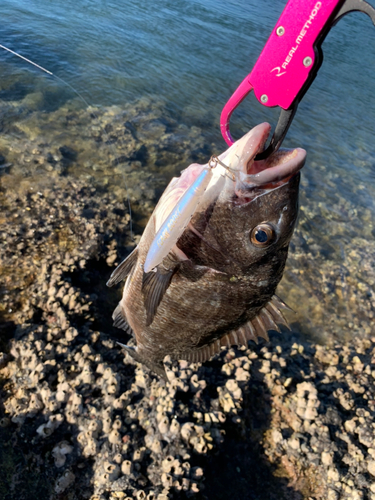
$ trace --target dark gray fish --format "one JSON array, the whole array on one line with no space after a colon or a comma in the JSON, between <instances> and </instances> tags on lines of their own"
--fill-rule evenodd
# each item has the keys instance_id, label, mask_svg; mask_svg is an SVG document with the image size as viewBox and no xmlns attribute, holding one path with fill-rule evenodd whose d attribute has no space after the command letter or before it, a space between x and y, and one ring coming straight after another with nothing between
<instances>
[{"instance_id":1,"label":"dark gray fish","mask_svg":"<svg viewBox=\"0 0 375 500\"><path fill-rule=\"evenodd\" d=\"M213 170L213 177L191 221L167 256L152 272L144 273L143 268L149 248L158 230L194 177L198 166L192 165L170 183L150 218L139 244L111 275L108 287L126 279L122 300L113 313L114 325L135 336L136 348L123 346L138 361L143 363L162 377L167 378L163 362L165 356L196 362L203 362L219 352L222 346L240 345L262 337L268 340L267 331L273 329L280 331L277 324L287 324L280 310L285 304L275 296L275 290L282 276L298 212L299 171L304 165L306 153L300 149L279 151L266 160L254 162L254 157L263 148L271 128L265 123L254 128L218 158L229 168L218 166Z\"/></svg>"}]
</instances>

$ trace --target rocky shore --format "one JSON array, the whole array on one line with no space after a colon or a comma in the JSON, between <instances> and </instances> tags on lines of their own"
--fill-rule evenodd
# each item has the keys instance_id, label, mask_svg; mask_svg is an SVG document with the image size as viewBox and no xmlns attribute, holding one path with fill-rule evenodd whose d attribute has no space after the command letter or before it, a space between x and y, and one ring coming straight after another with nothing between
<instances>
[{"instance_id":1,"label":"rocky shore","mask_svg":"<svg viewBox=\"0 0 375 500\"><path fill-rule=\"evenodd\" d=\"M193 161L205 161L216 146L205 141L201 130L184 127L166 117L160 106L143 101L128 108L98 110L85 112L60 109L44 120L31 114L6 129L18 131L17 139L7 134L0 140L0 208L0 300L0 498L6 500L39 498L107 500L124 499L229 499L375 499L375 331L373 323L375 307L375 244L369 237L373 229L369 222L361 235L346 250L347 268L339 266L327 249L313 238L308 223L325 212L321 205L302 207L301 225L297 230L280 295L298 312L298 286L307 285L303 294L310 295L310 331L333 295L344 292L343 301L350 305L352 324L334 318L326 331L344 329L346 334L321 346L302 334L301 322L291 314L292 331L270 332L270 343L223 351L217 358L204 364L168 363L170 383L166 384L127 357L116 344L117 329L112 327L111 315L122 291L104 286L114 266L134 248L145 222L170 177ZM134 239L131 234L128 196L133 204ZM320 271L308 272L312 258L321 262ZM55 140L63 123L70 124L63 136ZM345 223L337 225L336 237L345 233ZM365 220L369 213L357 209L358 220ZM353 209L338 197L337 206ZM85 132L84 140L76 134L76 127Z\"/></svg>"}]
</instances>

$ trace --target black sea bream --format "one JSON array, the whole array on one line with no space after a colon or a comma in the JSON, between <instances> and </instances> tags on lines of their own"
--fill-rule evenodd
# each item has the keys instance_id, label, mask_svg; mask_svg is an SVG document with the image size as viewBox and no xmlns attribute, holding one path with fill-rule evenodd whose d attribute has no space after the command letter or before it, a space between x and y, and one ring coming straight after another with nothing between
<instances>
[{"instance_id":1,"label":"black sea bream","mask_svg":"<svg viewBox=\"0 0 375 500\"><path fill-rule=\"evenodd\" d=\"M302 149L280 150L266 160L254 161L256 154L263 149L271 128L265 123L254 128L219 157L220 162L213 170L211 180L189 224L162 262L148 273L143 272L146 256L158 230L179 199L197 176L198 165L192 165L170 183L151 216L138 246L114 271L108 283L109 287L126 278L123 296L113 315L114 325L134 335L136 342L136 348L124 346L133 357L166 379L163 362L165 355L198 363L207 360L225 346L244 344L259 337L267 337L267 330L278 329L277 323L286 323L279 309L283 304L275 295L275 290L282 276L298 212L299 171L304 165L306 153Z\"/></svg>"}]
</instances>

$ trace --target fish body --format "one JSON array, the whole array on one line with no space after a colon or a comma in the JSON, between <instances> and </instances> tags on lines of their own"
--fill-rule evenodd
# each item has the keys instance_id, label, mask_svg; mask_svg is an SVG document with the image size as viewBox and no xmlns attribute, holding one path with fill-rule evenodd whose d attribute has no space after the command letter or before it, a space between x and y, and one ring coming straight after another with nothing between
<instances>
[{"instance_id":1,"label":"fish body","mask_svg":"<svg viewBox=\"0 0 375 500\"><path fill-rule=\"evenodd\" d=\"M114 324L135 336L136 348L124 346L133 357L166 379L163 361L165 356L197 362L207 360L224 346L244 344L251 339L256 341L259 336L267 337L267 329L278 329L277 323L286 323L280 311L283 303L275 295L275 290L282 276L298 212L299 171L305 162L305 152L300 149L279 152L267 160L255 162L254 157L263 148L270 130L269 124L260 124L252 130L219 157L226 168L218 164L213 171L212 178L190 222L164 259L150 272L144 273L144 265L150 248L158 231L177 202L201 170L201 166L192 165L170 183L150 218L138 246L113 273L108 283L109 287L125 278L123 297L113 315Z\"/></svg>"}]
</instances>

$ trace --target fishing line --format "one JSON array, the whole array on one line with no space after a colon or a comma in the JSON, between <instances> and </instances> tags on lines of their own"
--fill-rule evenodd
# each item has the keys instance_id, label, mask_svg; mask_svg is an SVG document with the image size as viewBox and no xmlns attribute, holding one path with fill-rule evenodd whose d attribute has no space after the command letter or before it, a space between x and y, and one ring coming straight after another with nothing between
<instances>
[{"instance_id":1,"label":"fishing line","mask_svg":"<svg viewBox=\"0 0 375 500\"><path fill-rule=\"evenodd\" d=\"M71 84L55 74L43 67L29 59L16 52L5 46L0 44L0 48L23 60L53 77L71 89L86 106L90 108L90 105L80 92L77 91ZM133 229L132 224L132 214L130 200L128 193L128 188L125 179L125 175L123 174L124 185L127 195L127 201L130 219L129 225L130 227L130 236L132 241L134 241ZM101 126L98 116L93 111L92 114L96 120L100 127L104 135L109 139L109 137L103 126Z\"/></svg>"}]
</instances>

